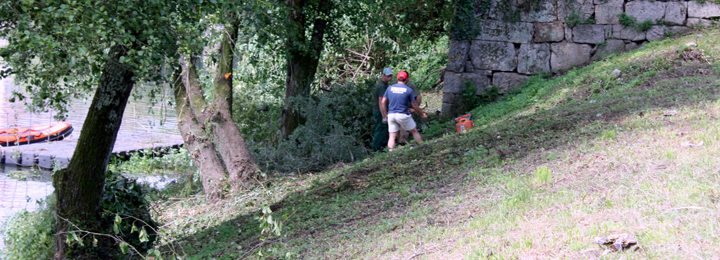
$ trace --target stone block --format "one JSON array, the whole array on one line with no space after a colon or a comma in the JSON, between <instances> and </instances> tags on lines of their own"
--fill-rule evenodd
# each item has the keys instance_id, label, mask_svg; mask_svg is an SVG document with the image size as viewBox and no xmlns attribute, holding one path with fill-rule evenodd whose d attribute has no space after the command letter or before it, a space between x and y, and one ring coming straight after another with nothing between
<instances>
[{"instance_id":1,"label":"stone block","mask_svg":"<svg viewBox=\"0 0 720 260\"><path fill-rule=\"evenodd\" d=\"M664 16L664 20L666 25L684 25L687 17L687 2L667 2Z\"/></svg>"},{"instance_id":2,"label":"stone block","mask_svg":"<svg viewBox=\"0 0 720 260\"><path fill-rule=\"evenodd\" d=\"M520 20L524 22L553 22L558 20L556 8L556 1L552 0L540 0L537 8L532 11L526 12L522 12L520 16Z\"/></svg>"},{"instance_id":3,"label":"stone block","mask_svg":"<svg viewBox=\"0 0 720 260\"><path fill-rule=\"evenodd\" d=\"M646 35L645 32L639 31L634 28L630 27L626 27L622 25L618 24L614 25L613 26L613 36L618 39L622 39L634 41L641 41L646 39Z\"/></svg>"},{"instance_id":4,"label":"stone block","mask_svg":"<svg viewBox=\"0 0 720 260\"><path fill-rule=\"evenodd\" d=\"M605 40L605 25L600 25L582 24L573 28L573 42L578 43L592 43L594 44L606 41Z\"/></svg>"},{"instance_id":5,"label":"stone block","mask_svg":"<svg viewBox=\"0 0 720 260\"><path fill-rule=\"evenodd\" d=\"M700 26L709 27L714 25L712 21L711 20L696 18L688 18L686 22L686 25L689 26Z\"/></svg>"},{"instance_id":6,"label":"stone block","mask_svg":"<svg viewBox=\"0 0 720 260\"><path fill-rule=\"evenodd\" d=\"M503 94L508 93L516 89L523 84L529 79L529 76L515 73L497 72L499 73L494 73L493 78L493 85L499 89L499 93Z\"/></svg>"},{"instance_id":7,"label":"stone block","mask_svg":"<svg viewBox=\"0 0 720 260\"><path fill-rule=\"evenodd\" d=\"M693 18L707 18L720 17L720 4L711 2L712 1L707 1L704 3L700 3L696 1L688 1L688 17Z\"/></svg>"},{"instance_id":8,"label":"stone block","mask_svg":"<svg viewBox=\"0 0 720 260\"><path fill-rule=\"evenodd\" d=\"M683 26L666 26L665 31L666 35L673 35L682 34L688 31L690 31L690 28Z\"/></svg>"},{"instance_id":9,"label":"stone block","mask_svg":"<svg viewBox=\"0 0 720 260\"><path fill-rule=\"evenodd\" d=\"M589 62L592 48L586 44L580 44L564 42L560 43L551 43L551 69L553 72L564 71L568 70L576 66L584 65Z\"/></svg>"},{"instance_id":10,"label":"stone block","mask_svg":"<svg viewBox=\"0 0 720 260\"><path fill-rule=\"evenodd\" d=\"M568 26L566 26L564 32L565 30L565 39L567 39L567 41L571 41L572 39L572 28Z\"/></svg>"},{"instance_id":11,"label":"stone block","mask_svg":"<svg viewBox=\"0 0 720 260\"><path fill-rule=\"evenodd\" d=\"M617 15L622 13L623 9L622 5L618 6L604 5L595 5L595 19L597 24L619 24L619 18Z\"/></svg>"},{"instance_id":12,"label":"stone block","mask_svg":"<svg viewBox=\"0 0 720 260\"><path fill-rule=\"evenodd\" d=\"M38 155L38 161L37 165L41 168L46 169L52 169L53 167L52 163L53 165L54 156L50 155Z\"/></svg>"},{"instance_id":13,"label":"stone block","mask_svg":"<svg viewBox=\"0 0 720 260\"><path fill-rule=\"evenodd\" d=\"M483 90L490 85L490 78L491 72L484 70L476 70L475 72L469 73L456 73L447 71L445 74L445 78L444 83L443 92L448 93L460 93L462 89L466 87L468 81L475 86L476 90Z\"/></svg>"},{"instance_id":14,"label":"stone block","mask_svg":"<svg viewBox=\"0 0 720 260\"><path fill-rule=\"evenodd\" d=\"M464 107L462 103L462 94L456 93L451 93L443 92L443 100L448 100L451 102L446 102L444 101L442 105L441 116L445 118L452 118L458 115L468 111L462 111Z\"/></svg>"},{"instance_id":15,"label":"stone block","mask_svg":"<svg viewBox=\"0 0 720 260\"><path fill-rule=\"evenodd\" d=\"M595 5L593 4L593 0L575 0L571 1L559 0L557 2L558 10L557 8L558 17L558 21L565 22L567 18L571 15L575 13L579 14L582 19L586 19L592 17L595 12Z\"/></svg>"},{"instance_id":16,"label":"stone block","mask_svg":"<svg viewBox=\"0 0 720 260\"><path fill-rule=\"evenodd\" d=\"M613 25L604 25L605 39L612 39L614 38L613 33Z\"/></svg>"},{"instance_id":17,"label":"stone block","mask_svg":"<svg viewBox=\"0 0 720 260\"><path fill-rule=\"evenodd\" d=\"M655 1L633 1L627 3L625 7L625 11L627 15L635 17L637 20L637 22L643 22L649 19L654 23L658 20L663 19L664 13L665 15L666 4L665 2Z\"/></svg>"},{"instance_id":18,"label":"stone block","mask_svg":"<svg viewBox=\"0 0 720 260\"><path fill-rule=\"evenodd\" d=\"M473 40L469 55L474 68L476 69L485 70L514 71L517 65L517 56L514 45L514 43Z\"/></svg>"},{"instance_id":19,"label":"stone block","mask_svg":"<svg viewBox=\"0 0 720 260\"><path fill-rule=\"evenodd\" d=\"M470 46L470 40L451 40L449 43L448 57L447 70L457 72L463 72L465 68L465 63L467 59Z\"/></svg>"},{"instance_id":20,"label":"stone block","mask_svg":"<svg viewBox=\"0 0 720 260\"><path fill-rule=\"evenodd\" d=\"M524 74L538 74L544 72L550 72L550 56L551 58L550 45L548 44L523 44L520 48L518 58L518 63L517 72Z\"/></svg>"},{"instance_id":21,"label":"stone block","mask_svg":"<svg viewBox=\"0 0 720 260\"><path fill-rule=\"evenodd\" d=\"M21 154L21 158L22 157L20 165L24 167L31 167L35 165L36 155L37 154L32 153L24 152L22 153Z\"/></svg>"},{"instance_id":22,"label":"stone block","mask_svg":"<svg viewBox=\"0 0 720 260\"><path fill-rule=\"evenodd\" d=\"M54 158L53 168L56 167L57 167L60 169L66 168L69 164L70 160L70 158L64 157L56 157L58 158Z\"/></svg>"},{"instance_id":23,"label":"stone block","mask_svg":"<svg viewBox=\"0 0 720 260\"><path fill-rule=\"evenodd\" d=\"M564 24L561 22L554 22L550 23L534 23L535 29L535 33L532 41L539 43L540 42L561 42L564 38Z\"/></svg>"},{"instance_id":24,"label":"stone block","mask_svg":"<svg viewBox=\"0 0 720 260\"><path fill-rule=\"evenodd\" d=\"M638 44L634 42L630 42L625 45L625 49L626 53L628 51L634 50L638 48Z\"/></svg>"},{"instance_id":25,"label":"stone block","mask_svg":"<svg viewBox=\"0 0 720 260\"><path fill-rule=\"evenodd\" d=\"M598 46L598 48L591 60L596 61L601 59L612 53L617 53L624 52L625 50L625 44L623 40L611 39L606 41L605 45L601 46Z\"/></svg>"},{"instance_id":26,"label":"stone block","mask_svg":"<svg viewBox=\"0 0 720 260\"><path fill-rule=\"evenodd\" d=\"M624 3L624 0L594 0L594 4L597 5L602 5L611 6L622 7Z\"/></svg>"},{"instance_id":27,"label":"stone block","mask_svg":"<svg viewBox=\"0 0 720 260\"><path fill-rule=\"evenodd\" d=\"M475 40L500 41L519 43L527 43L531 41L534 33L534 27L532 23L520 22L515 23L492 20L481 20L479 23L480 33Z\"/></svg>"},{"instance_id":28,"label":"stone block","mask_svg":"<svg viewBox=\"0 0 720 260\"><path fill-rule=\"evenodd\" d=\"M465 72L474 72L474 68L472 64L472 62L465 62Z\"/></svg>"},{"instance_id":29,"label":"stone block","mask_svg":"<svg viewBox=\"0 0 720 260\"><path fill-rule=\"evenodd\" d=\"M655 25L650 28L646 33L646 39L649 41L655 41L660 40L665 38L665 26L659 26Z\"/></svg>"}]
</instances>

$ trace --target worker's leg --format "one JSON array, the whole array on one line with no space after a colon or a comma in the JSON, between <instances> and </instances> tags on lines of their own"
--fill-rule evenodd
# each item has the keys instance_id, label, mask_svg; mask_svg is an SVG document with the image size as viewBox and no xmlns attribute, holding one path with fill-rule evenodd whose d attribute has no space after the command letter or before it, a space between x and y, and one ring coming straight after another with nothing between
<instances>
[{"instance_id":1,"label":"worker's leg","mask_svg":"<svg viewBox=\"0 0 720 260\"><path fill-rule=\"evenodd\" d=\"M414 139L417 143L421 143L422 141L421 135L417 129L418 128L414 128L409 132L413 134Z\"/></svg>"},{"instance_id":2,"label":"worker's leg","mask_svg":"<svg viewBox=\"0 0 720 260\"><path fill-rule=\"evenodd\" d=\"M399 132L390 132L389 134L389 138L388 143L389 151L392 152L395 146L395 139L398 133Z\"/></svg>"},{"instance_id":3,"label":"worker's leg","mask_svg":"<svg viewBox=\"0 0 720 260\"><path fill-rule=\"evenodd\" d=\"M372 147L375 151L383 149L387 145L388 137L388 129L387 124L382 123L382 114L379 112L373 112L375 120L375 126L373 139L373 143Z\"/></svg>"}]
</instances>

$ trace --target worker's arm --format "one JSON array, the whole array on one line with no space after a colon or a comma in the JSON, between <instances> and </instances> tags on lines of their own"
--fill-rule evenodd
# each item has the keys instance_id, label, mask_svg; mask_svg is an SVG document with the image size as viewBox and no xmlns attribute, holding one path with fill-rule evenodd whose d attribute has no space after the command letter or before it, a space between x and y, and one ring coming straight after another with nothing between
<instances>
[{"instance_id":1,"label":"worker's arm","mask_svg":"<svg viewBox=\"0 0 720 260\"><path fill-rule=\"evenodd\" d=\"M413 108L420 116L421 114L421 118L426 120L427 119L427 115L423 112L422 111L420 107L419 107L417 102L412 102L411 104Z\"/></svg>"},{"instance_id":2,"label":"worker's arm","mask_svg":"<svg viewBox=\"0 0 720 260\"><path fill-rule=\"evenodd\" d=\"M387 117L388 112L387 109L387 105L388 99L384 97L380 97L379 100L379 104L381 113L383 117Z\"/></svg>"},{"instance_id":3,"label":"worker's arm","mask_svg":"<svg viewBox=\"0 0 720 260\"><path fill-rule=\"evenodd\" d=\"M421 95L417 95L415 98L418 105L420 106L422 103L421 101L422 97ZM409 114L410 112L411 114L416 112L418 110L414 110L414 108L410 108L409 110ZM419 116L420 115L422 114L418 112Z\"/></svg>"}]
</instances>

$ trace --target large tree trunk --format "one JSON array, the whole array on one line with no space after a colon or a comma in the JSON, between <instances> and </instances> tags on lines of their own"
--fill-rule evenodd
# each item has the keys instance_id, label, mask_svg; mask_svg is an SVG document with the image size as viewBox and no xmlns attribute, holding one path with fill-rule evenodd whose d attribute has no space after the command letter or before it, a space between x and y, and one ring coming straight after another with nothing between
<instances>
[{"instance_id":1,"label":"large tree trunk","mask_svg":"<svg viewBox=\"0 0 720 260\"><path fill-rule=\"evenodd\" d=\"M203 186L210 201L221 198L223 185L228 182L232 190L237 191L258 171L251 154L236 124L232 119L232 60L234 56L233 52L238 31L238 23L226 27L221 45L219 61L214 82L214 88L212 106L208 106L204 98L202 87L198 81L195 58L183 66L183 84L176 86L175 94L178 106L176 110L181 121L179 127L186 144L201 172L203 177Z\"/></svg>"},{"instance_id":2,"label":"large tree trunk","mask_svg":"<svg viewBox=\"0 0 720 260\"><path fill-rule=\"evenodd\" d=\"M313 21L311 39L305 37L306 26L307 18L303 9L316 7L323 18L328 16L332 7L332 2L328 0L319 0L316 6L310 6L309 0L288 0L286 3L289 8L290 12L288 16L288 37L286 41L288 52L286 59L286 100L281 119L281 135L285 137L289 136L305 119L300 115L299 111L295 110L289 102L290 97L301 96L306 97L310 95L310 87L315 75L323 47L324 34L329 20L317 18Z\"/></svg>"},{"instance_id":3,"label":"large tree trunk","mask_svg":"<svg viewBox=\"0 0 720 260\"><path fill-rule=\"evenodd\" d=\"M125 108L132 89L134 85L133 74L127 67L119 62L119 58L125 54L127 50L124 46L116 45L110 48L109 58L104 66L98 86L84 123L73 155L68 167L55 173L53 177L53 184L57 198L57 205L55 231L55 259L62 259L66 257L67 246L64 232L68 231L69 221L85 230L98 231L99 223L99 208L102 197L103 187L109 157L114 146ZM82 255L82 252L73 252L74 255Z\"/></svg>"},{"instance_id":4,"label":"large tree trunk","mask_svg":"<svg viewBox=\"0 0 720 260\"><path fill-rule=\"evenodd\" d=\"M188 95L187 89L198 89L200 85L197 81L197 74L192 61L182 68L184 72L181 80L176 80L174 92L177 105L176 111L178 118L178 128L183 138L186 149L190 152L195 163L202 174L202 180L203 188L209 201L215 201L222 198L222 185L227 181L225 177L225 169L221 160L216 152L215 147L206 131L203 124L204 120L200 120L196 115L196 111L191 104L193 100L198 104L205 103L202 94L196 96ZM176 76L179 76L180 72L176 72Z\"/></svg>"},{"instance_id":5,"label":"large tree trunk","mask_svg":"<svg viewBox=\"0 0 720 260\"><path fill-rule=\"evenodd\" d=\"M210 121L214 124L213 131L217 147L221 155L229 174L229 179L232 190L237 192L241 186L245 186L246 182L250 178L258 171L257 167L237 125L233 120L232 115L232 99L233 95L232 86L232 74L233 68L232 64L238 31L239 24L235 21L224 28L224 35L219 54L219 60L214 81L213 106L214 113Z\"/></svg>"}]
</instances>

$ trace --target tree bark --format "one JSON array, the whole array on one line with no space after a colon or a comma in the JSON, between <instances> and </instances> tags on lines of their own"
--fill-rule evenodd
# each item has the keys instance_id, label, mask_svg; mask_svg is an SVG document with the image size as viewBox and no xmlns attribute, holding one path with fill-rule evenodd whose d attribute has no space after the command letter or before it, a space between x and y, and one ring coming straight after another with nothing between
<instances>
[{"instance_id":1,"label":"tree bark","mask_svg":"<svg viewBox=\"0 0 720 260\"><path fill-rule=\"evenodd\" d=\"M103 68L99 83L80 134L76 148L68 167L55 173L53 177L53 184L57 198L57 205L55 231L55 259L62 259L66 257L67 245L65 241L65 233L69 227L66 219L84 230L98 231L99 214L98 210L101 202L106 170L110 155L115 143L127 102L134 84L132 71L118 60L128 51L125 46L115 45L110 49L109 58ZM74 255L82 255L82 252L73 252Z\"/></svg>"},{"instance_id":2,"label":"tree bark","mask_svg":"<svg viewBox=\"0 0 720 260\"><path fill-rule=\"evenodd\" d=\"M258 169L237 125L232 119L232 61L234 57L234 48L239 26L237 22L225 27L220 48L220 55L214 80L214 88L212 106L207 105L201 85L198 81L198 74L194 65L197 61L194 56L190 62L183 62L182 84L176 85L175 93L178 106L176 110L181 121L179 127L186 144L201 172L203 177L203 186L210 201L214 201L222 197L222 188L227 182L233 191L238 192L258 170Z\"/></svg>"},{"instance_id":3,"label":"tree bark","mask_svg":"<svg viewBox=\"0 0 720 260\"><path fill-rule=\"evenodd\" d=\"M183 138L186 149L191 153L193 160L202 174L202 180L203 188L209 201L213 202L222 198L222 186L227 180L225 177L225 168L220 158L216 152L215 147L206 131L202 118L207 118L207 116L196 116L197 111L202 111L205 106L200 106L201 110L195 110L191 104L193 99L189 97L187 88L196 90L201 86L196 80L198 75L191 60L183 69L184 73L181 80L176 80L174 92L177 105L176 112L179 120L178 125L179 130ZM204 104L202 93L198 96ZM196 97L195 103L200 104ZM176 72L176 78L181 76Z\"/></svg>"},{"instance_id":4,"label":"tree bark","mask_svg":"<svg viewBox=\"0 0 720 260\"><path fill-rule=\"evenodd\" d=\"M237 20L225 27L219 55L220 55L214 83L213 109L214 111L211 121L214 125L212 129L216 140L217 149L221 155L229 174L229 180L232 190L236 192L240 190L240 186L246 186L246 181L254 175L258 170L253 158L245 142L237 125L232 118L232 99L233 95L232 86L232 76L233 68L232 64L239 26L238 21Z\"/></svg>"},{"instance_id":5,"label":"tree bark","mask_svg":"<svg viewBox=\"0 0 720 260\"><path fill-rule=\"evenodd\" d=\"M328 0L319 0L316 7L323 18L316 18L312 23L312 33L309 39L305 37L306 26L311 26L307 22L307 18L303 9L313 7L308 5L312 1L304 0L289 0L285 3L289 8L290 12L288 16L288 37L286 41L288 52L286 59L286 99L281 118L281 135L285 137L289 136L300 124L304 123L305 120L298 111L293 108L289 101L290 97L301 96L306 97L310 95L310 87L315 75L323 47L324 34L329 20L323 19L327 17L332 9L332 2Z\"/></svg>"}]
</instances>

